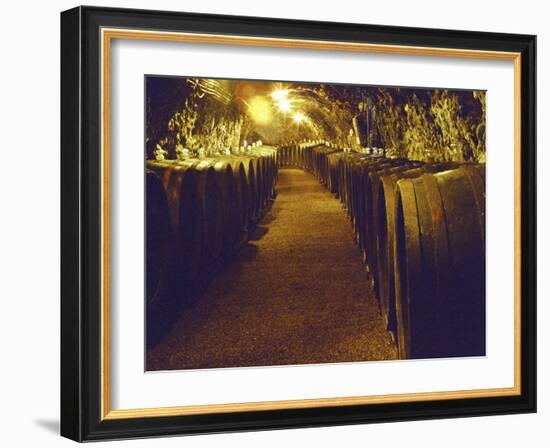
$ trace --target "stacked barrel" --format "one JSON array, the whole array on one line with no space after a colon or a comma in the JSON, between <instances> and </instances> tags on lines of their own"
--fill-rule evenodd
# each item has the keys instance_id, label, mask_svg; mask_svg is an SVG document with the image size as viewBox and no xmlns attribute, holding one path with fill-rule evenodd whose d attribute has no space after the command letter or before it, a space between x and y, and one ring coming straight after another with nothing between
<instances>
[{"instance_id":1,"label":"stacked barrel","mask_svg":"<svg viewBox=\"0 0 550 448\"><path fill-rule=\"evenodd\" d=\"M311 144L296 148L290 160L283 156L282 167L295 163L314 174L320 182L339 198L353 226L355 239L372 282L381 312L389 331L395 336L401 358L425 358L459 356L477 356L485 354L485 167L479 164L427 163L402 159L390 159L377 155L341 151L323 144Z\"/></svg>"},{"instance_id":2,"label":"stacked barrel","mask_svg":"<svg viewBox=\"0 0 550 448\"><path fill-rule=\"evenodd\" d=\"M191 289L194 283L203 281L226 263L240 245L245 242L275 195L275 187L277 176L277 153L274 147L255 147L242 155L229 155L202 159L146 161L146 221L147 275L146 282L147 304L152 313L169 310L174 307L173 301L182 301L186 299L184 291Z\"/></svg>"},{"instance_id":3,"label":"stacked barrel","mask_svg":"<svg viewBox=\"0 0 550 448\"><path fill-rule=\"evenodd\" d=\"M298 143L293 143L285 145L279 147L277 152L278 156L278 167L292 167L299 168L310 171L317 166L317 162L311 159L314 157L313 149L320 147L327 147L324 142L320 141L310 141Z\"/></svg>"}]
</instances>

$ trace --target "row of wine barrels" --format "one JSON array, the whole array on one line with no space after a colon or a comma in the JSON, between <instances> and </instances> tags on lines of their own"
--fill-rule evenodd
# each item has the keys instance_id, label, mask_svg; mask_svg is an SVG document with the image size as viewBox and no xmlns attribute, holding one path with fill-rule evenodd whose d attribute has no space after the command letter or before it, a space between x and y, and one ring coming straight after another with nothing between
<instances>
[{"instance_id":1,"label":"row of wine barrels","mask_svg":"<svg viewBox=\"0 0 550 448\"><path fill-rule=\"evenodd\" d=\"M364 262L373 276L374 286L377 291L376 276L377 259L376 254L376 240L375 217L377 212L376 201L378 190L377 180L380 173L390 170L400 170L422 165L421 162L410 161L406 159L390 159L377 155L362 153L337 153L331 156L334 160L331 177L338 180L332 181L337 187L337 194L346 210L353 227L357 244L360 249Z\"/></svg>"},{"instance_id":2,"label":"row of wine barrels","mask_svg":"<svg viewBox=\"0 0 550 448\"><path fill-rule=\"evenodd\" d=\"M206 221L219 219L212 203L204 201L205 197L215 191L218 187L215 171L211 163L204 161L190 160L182 162L173 163L166 161L152 163L147 166L160 177L168 200L169 215L171 226L171 255L169 262L172 266L177 265L176 271L181 278L188 279L195 277L208 259L210 250L215 250L216 245L221 239L222 230ZM146 197L146 210L154 206L154 198Z\"/></svg>"},{"instance_id":3,"label":"row of wine barrels","mask_svg":"<svg viewBox=\"0 0 550 448\"><path fill-rule=\"evenodd\" d=\"M331 177L331 169L329 161L329 156L336 153L341 153L341 150L331 147L323 145L312 147L307 149L311 154L308 158L311 164L310 170L319 181L328 188L330 189Z\"/></svg>"},{"instance_id":4,"label":"row of wine barrels","mask_svg":"<svg viewBox=\"0 0 550 448\"><path fill-rule=\"evenodd\" d=\"M369 266L369 270L374 280L373 284L376 296L380 300L379 265L380 265L378 253L378 239L379 231L378 226L381 211L379 207L380 183L380 178L385 175L398 175L400 173L422 168L426 165L422 162L400 159L391 159L391 162L387 162L381 163L374 169L369 170L363 177L363 199L362 220L360 223L360 227L362 234L359 235L359 244L363 254L363 260ZM381 308L382 314L386 317L383 309Z\"/></svg>"},{"instance_id":5,"label":"row of wine barrels","mask_svg":"<svg viewBox=\"0 0 550 448\"><path fill-rule=\"evenodd\" d=\"M275 193L275 187L277 166L275 148L257 147L245 155L177 161L147 161L146 190L147 238L151 262L147 261L148 304L157 298L162 278L158 272L167 272L160 267L170 265L169 276L176 277L183 283L189 283L202 276L207 275L217 266L224 263L252 230ZM169 248L161 251L160 246ZM162 241L166 246L159 245Z\"/></svg>"},{"instance_id":6,"label":"row of wine barrels","mask_svg":"<svg viewBox=\"0 0 550 448\"><path fill-rule=\"evenodd\" d=\"M355 203L356 205L358 199L354 195L355 186L357 182L353 182L357 177L357 167L365 161L371 163L380 159L371 155L356 153L347 153L340 159L339 172L339 185L338 196L344 208L346 209L349 219L353 221L354 214L356 210Z\"/></svg>"},{"instance_id":7,"label":"row of wine barrels","mask_svg":"<svg viewBox=\"0 0 550 448\"><path fill-rule=\"evenodd\" d=\"M308 171L312 171L316 165L316 163L313 159L315 155L312 151L316 147L335 148L331 145L327 146L323 141L309 141L308 142L292 143L279 147L277 151L278 165L280 167L292 167L301 168Z\"/></svg>"},{"instance_id":8,"label":"row of wine barrels","mask_svg":"<svg viewBox=\"0 0 550 448\"><path fill-rule=\"evenodd\" d=\"M304 167L304 164L302 150L304 146L303 144L290 144L279 148L278 154L279 158L279 166L284 167L282 166Z\"/></svg>"},{"instance_id":9,"label":"row of wine barrels","mask_svg":"<svg viewBox=\"0 0 550 448\"><path fill-rule=\"evenodd\" d=\"M327 159L329 174L327 187L332 194L338 194L339 188L340 162L342 158L346 153L341 151L337 151L327 155Z\"/></svg>"},{"instance_id":10,"label":"row of wine barrels","mask_svg":"<svg viewBox=\"0 0 550 448\"><path fill-rule=\"evenodd\" d=\"M227 252L233 245L237 244L246 232L248 228L248 223L251 217L250 203L251 194L248 180L247 173L251 168L244 162L252 163L232 156L224 156L219 159L230 165L233 174L232 179L232 186L229 190L233 192L233 199L227 204L232 204L229 208L229 218L232 223L232 238L227 239L224 251Z\"/></svg>"},{"instance_id":11,"label":"row of wine barrels","mask_svg":"<svg viewBox=\"0 0 550 448\"><path fill-rule=\"evenodd\" d=\"M300 149L298 160L332 192L338 196L350 219L367 269L371 274L375 293L388 330L395 334L401 358L412 358L454 356L474 356L484 354L485 310L484 296L485 260L484 224L485 220L484 165L444 163L433 164L403 159L390 159L377 155L338 151L324 145L314 145Z\"/></svg>"},{"instance_id":12,"label":"row of wine barrels","mask_svg":"<svg viewBox=\"0 0 550 448\"><path fill-rule=\"evenodd\" d=\"M251 151L249 155L257 158L261 173L258 177L259 183L258 214L263 210L270 200L274 197L275 191L274 185L275 186L277 179L277 151L275 147L261 146Z\"/></svg>"},{"instance_id":13,"label":"row of wine barrels","mask_svg":"<svg viewBox=\"0 0 550 448\"><path fill-rule=\"evenodd\" d=\"M402 358L415 358L459 356L479 356L485 354L485 191L484 165L466 165L437 173L427 173L415 178L404 178L397 181L395 212L394 274L395 280L395 308L399 353Z\"/></svg>"},{"instance_id":14,"label":"row of wine barrels","mask_svg":"<svg viewBox=\"0 0 550 448\"><path fill-rule=\"evenodd\" d=\"M372 234L374 225L371 218L374 209L369 176L370 172L375 173L383 169L414 163L404 159L388 159L375 155L363 153L345 152L327 145L322 144L308 147L302 149L303 158L306 162L306 169L318 178L320 182L339 197L343 207L347 210L348 216L353 225L357 243L363 255L363 259L374 276L375 269L369 266L376 266L375 243L368 238Z\"/></svg>"}]
</instances>

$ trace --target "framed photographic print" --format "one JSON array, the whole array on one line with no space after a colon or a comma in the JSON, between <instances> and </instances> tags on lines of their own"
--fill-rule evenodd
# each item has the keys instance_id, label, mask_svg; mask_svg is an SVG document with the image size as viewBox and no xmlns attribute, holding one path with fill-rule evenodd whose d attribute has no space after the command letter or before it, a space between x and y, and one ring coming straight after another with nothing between
<instances>
[{"instance_id":1,"label":"framed photographic print","mask_svg":"<svg viewBox=\"0 0 550 448\"><path fill-rule=\"evenodd\" d=\"M61 13L61 229L62 235L61 434L76 441L536 412L536 349L535 36L88 7L80 7Z\"/></svg>"}]
</instances>

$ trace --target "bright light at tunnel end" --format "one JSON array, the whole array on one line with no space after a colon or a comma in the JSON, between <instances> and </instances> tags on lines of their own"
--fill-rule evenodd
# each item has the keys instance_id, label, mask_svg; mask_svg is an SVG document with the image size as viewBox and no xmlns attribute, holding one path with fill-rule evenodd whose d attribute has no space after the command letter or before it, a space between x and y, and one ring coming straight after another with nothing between
<instances>
[{"instance_id":1,"label":"bright light at tunnel end","mask_svg":"<svg viewBox=\"0 0 550 448\"><path fill-rule=\"evenodd\" d=\"M271 94L271 96L276 103L277 106L280 111L285 113L291 111L291 102L288 97L289 91L288 89L275 89Z\"/></svg>"},{"instance_id":2,"label":"bright light at tunnel end","mask_svg":"<svg viewBox=\"0 0 550 448\"><path fill-rule=\"evenodd\" d=\"M300 112L296 112L293 117L294 122L299 124L300 123L306 119L304 118L306 118L304 114Z\"/></svg>"},{"instance_id":3,"label":"bright light at tunnel end","mask_svg":"<svg viewBox=\"0 0 550 448\"><path fill-rule=\"evenodd\" d=\"M291 106L290 102L286 99L281 99L278 103L278 107L280 111L285 112L289 112L291 108Z\"/></svg>"},{"instance_id":4,"label":"bright light at tunnel end","mask_svg":"<svg viewBox=\"0 0 550 448\"><path fill-rule=\"evenodd\" d=\"M272 98L276 101L286 100L289 92L289 90L285 89L275 89L271 94Z\"/></svg>"}]
</instances>

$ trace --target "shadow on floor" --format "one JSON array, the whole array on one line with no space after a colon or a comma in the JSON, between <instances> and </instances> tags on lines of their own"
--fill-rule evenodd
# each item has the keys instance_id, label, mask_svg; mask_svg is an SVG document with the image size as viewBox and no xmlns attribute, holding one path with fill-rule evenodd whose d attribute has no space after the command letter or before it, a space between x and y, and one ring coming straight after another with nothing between
<instances>
[{"instance_id":1,"label":"shadow on floor","mask_svg":"<svg viewBox=\"0 0 550 448\"><path fill-rule=\"evenodd\" d=\"M266 226L260 226L259 224L249 238L249 241L258 241L264 237L269 231L269 228Z\"/></svg>"},{"instance_id":2,"label":"shadow on floor","mask_svg":"<svg viewBox=\"0 0 550 448\"><path fill-rule=\"evenodd\" d=\"M275 211L274 213L275 207L272 207L269 213L267 213L261 221L260 224L265 226L273 222L277 217Z\"/></svg>"},{"instance_id":3,"label":"shadow on floor","mask_svg":"<svg viewBox=\"0 0 550 448\"><path fill-rule=\"evenodd\" d=\"M254 260L258 254L259 250L258 246L250 243L247 243L241 250L238 256L240 260L249 262Z\"/></svg>"},{"instance_id":4,"label":"shadow on floor","mask_svg":"<svg viewBox=\"0 0 550 448\"><path fill-rule=\"evenodd\" d=\"M59 420L55 419L36 419L38 420L34 420L34 423L49 433L58 434L60 433L60 424Z\"/></svg>"}]
</instances>

